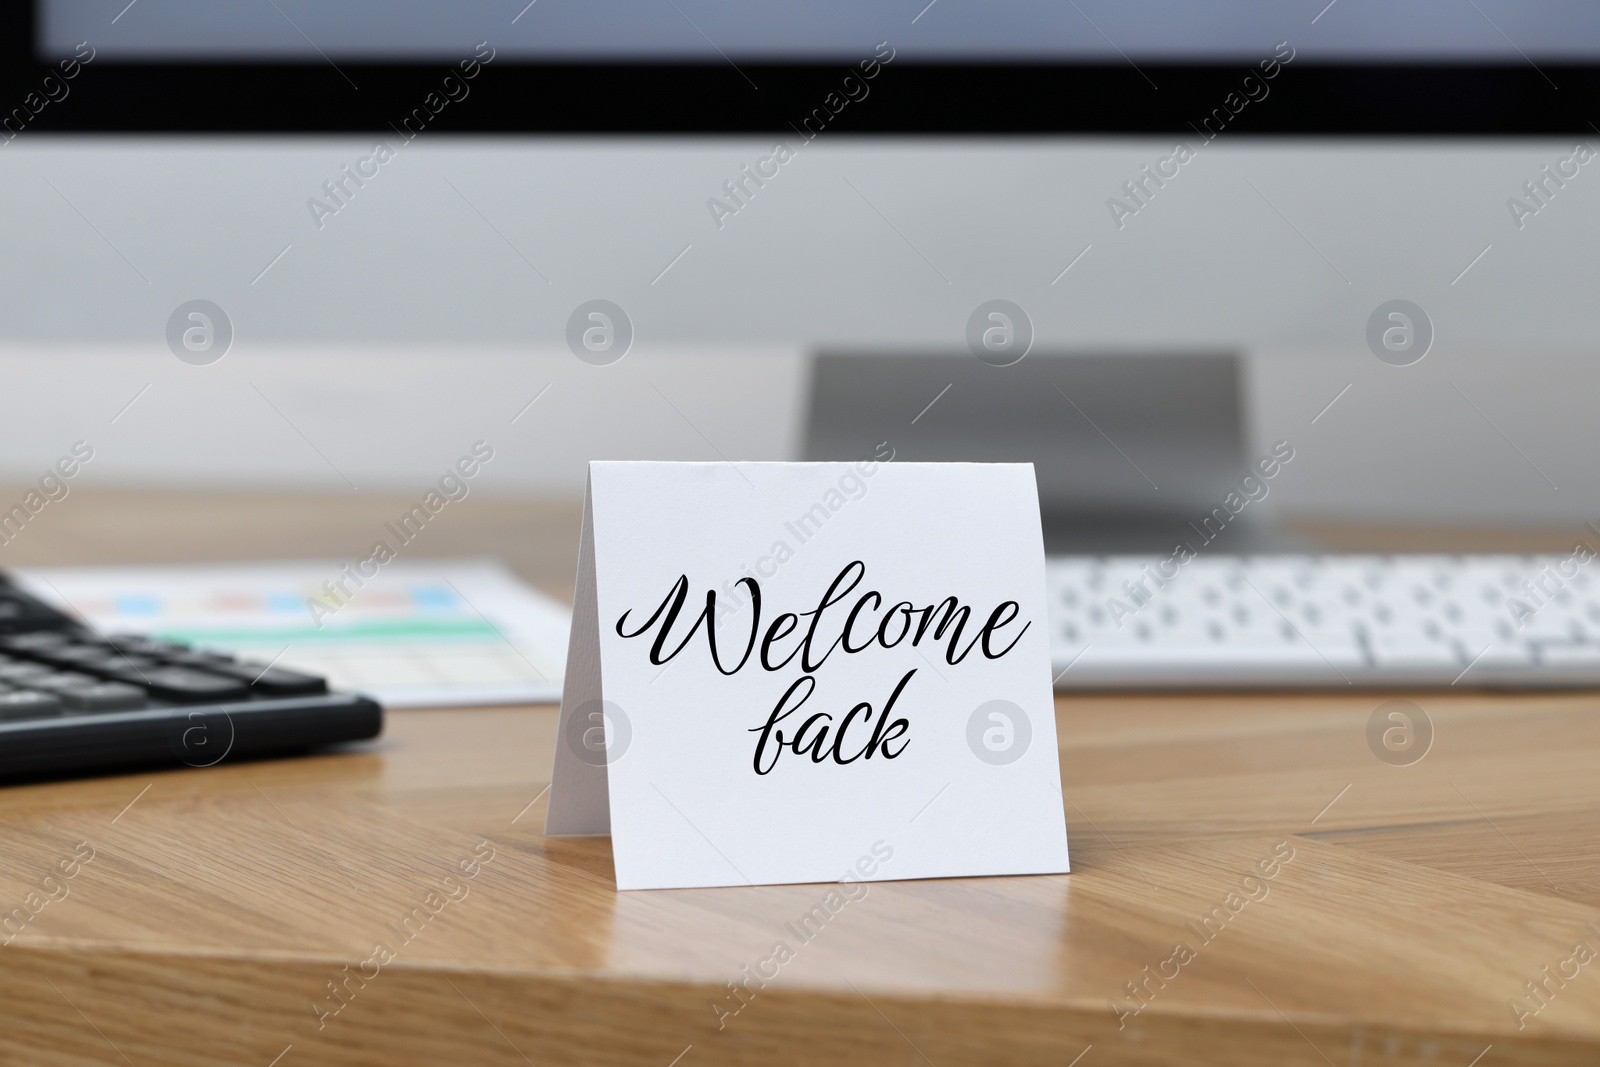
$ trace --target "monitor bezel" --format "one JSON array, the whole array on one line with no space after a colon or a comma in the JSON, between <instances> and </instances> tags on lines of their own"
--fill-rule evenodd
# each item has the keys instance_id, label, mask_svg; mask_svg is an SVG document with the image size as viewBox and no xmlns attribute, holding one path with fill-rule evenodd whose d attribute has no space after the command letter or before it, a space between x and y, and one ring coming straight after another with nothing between
<instances>
[{"instance_id":1,"label":"monitor bezel","mask_svg":"<svg viewBox=\"0 0 1600 1067\"><path fill-rule=\"evenodd\" d=\"M1253 68L1250 63L926 63L903 59L881 68L868 98L829 117L829 135L996 136L1195 136L1197 120L1214 110ZM28 129L38 134L387 134L429 94L453 65L445 62L232 62L116 61L98 56L78 72L69 98L29 115ZM440 113L434 133L481 135L791 135L853 68L849 62L567 63L524 62L500 56L478 74L470 102ZM1600 65L1579 63L1318 63L1303 59L1281 70L1267 99L1238 113L1226 131L1229 136L1585 136L1596 131L1582 105L1600 89ZM0 117L22 105L58 67L36 55L36 1L0 6Z\"/></svg>"}]
</instances>

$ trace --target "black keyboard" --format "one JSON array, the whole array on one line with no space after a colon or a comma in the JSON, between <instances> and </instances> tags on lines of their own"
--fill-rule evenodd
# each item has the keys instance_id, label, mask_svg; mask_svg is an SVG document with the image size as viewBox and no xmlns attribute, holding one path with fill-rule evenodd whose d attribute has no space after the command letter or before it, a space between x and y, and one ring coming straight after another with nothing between
<instances>
[{"instance_id":1,"label":"black keyboard","mask_svg":"<svg viewBox=\"0 0 1600 1067\"><path fill-rule=\"evenodd\" d=\"M282 667L239 660L225 653L198 650L179 643L136 636L98 635L29 595L0 575L0 780L69 773L84 773L137 764L212 766L230 758L285 752L374 737L382 730L382 707L367 697L330 691L323 678Z\"/></svg>"}]
</instances>

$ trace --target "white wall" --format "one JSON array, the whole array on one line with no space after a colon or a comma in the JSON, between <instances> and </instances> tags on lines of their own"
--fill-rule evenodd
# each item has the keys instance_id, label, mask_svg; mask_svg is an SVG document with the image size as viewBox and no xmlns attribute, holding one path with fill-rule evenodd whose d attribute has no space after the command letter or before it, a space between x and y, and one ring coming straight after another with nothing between
<instances>
[{"instance_id":1,"label":"white wall","mask_svg":"<svg viewBox=\"0 0 1600 1067\"><path fill-rule=\"evenodd\" d=\"M960 141L816 139L719 229L705 204L723 182L770 150L763 139L686 141L417 138L318 230L305 201L371 148L363 139L74 141L22 135L4 149L0 178L0 476L30 478L77 437L106 442L85 478L129 483L290 484L403 488L427 479L477 437L507 442L494 483L505 490L577 491L585 458L639 456L780 458L795 451L806 350L819 346L962 348L965 318L981 300L1004 296L1030 312L1042 347L1239 347L1252 355L1252 417L1258 438L1289 437L1302 457L1275 497L1285 506L1335 515L1539 521L1600 514L1593 331L1600 166L1586 167L1519 231L1505 202L1570 148L1559 142L1272 142L1218 138L1117 230L1105 201L1171 146L1160 139ZM1433 352L1412 368L1384 366L1365 349L1364 324L1374 306L1400 296L1422 304L1438 328ZM623 362L602 369L581 364L562 345L567 314L595 296L626 308L639 338ZM165 350L164 323L177 304L201 296L222 305L238 333L231 353L212 367L188 367ZM513 426L508 419L548 383L552 389ZM1353 388L1313 426L1309 421L1348 383ZM114 425L109 420L148 382L150 389Z\"/></svg>"}]
</instances>

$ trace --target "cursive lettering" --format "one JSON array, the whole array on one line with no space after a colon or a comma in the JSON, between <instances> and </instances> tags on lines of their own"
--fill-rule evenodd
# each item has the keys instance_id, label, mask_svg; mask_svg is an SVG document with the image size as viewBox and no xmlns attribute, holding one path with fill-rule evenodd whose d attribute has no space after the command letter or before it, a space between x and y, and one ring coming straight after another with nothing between
<instances>
[{"instance_id":1,"label":"cursive lettering","mask_svg":"<svg viewBox=\"0 0 1600 1067\"><path fill-rule=\"evenodd\" d=\"M665 650L689 596L688 576L682 574L648 618L631 632L626 628L632 610L624 612L615 625L617 634L628 640L656 631L649 653L650 662L660 667L684 652L704 624L705 640L714 666L721 674L732 675L744 667L759 643L758 663L767 671L782 670L799 655L801 669L809 675L818 671L837 648L849 655L858 654L876 645L887 650L896 647L910 634L912 647L919 647L931 632L931 644L946 642L942 655L949 666L959 665L976 646L985 659L997 659L1010 652L1032 624L1026 621L1005 646L997 650L991 644L997 633L1018 619L1021 606L1010 599L996 605L980 628L961 644L973 610L953 595L920 608L907 601L896 602L879 616L875 630L870 623L885 601L879 590L869 589L856 598L830 641L817 652L821 641L840 612L832 610L848 599L866 576L866 564L856 559L839 571L813 610L798 614L785 612L774 618L763 636L761 630L762 599L759 579L745 576L736 584L748 587L752 610L744 650L736 665L724 667L715 628L717 590L707 589L703 607L670 653ZM801 620L809 620L800 643L779 661L773 662L774 646L797 632Z\"/></svg>"},{"instance_id":2,"label":"cursive lettering","mask_svg":"<svg viewBox=\"0 0 1600 1067\"><path fill-rule=\"evenodd\" d=\"M709 589L686 629L680 623L691 595L688 575L680 575L645 620L630 628L631 608L617 619L614 632L625 640L643 638L649 641L648 660L655 666L667 664L685 652L702 632L712 666L723 676L735 675L753 660L766 672L782 671L796 661L801 672L780 697L762 724L748 729L757 736L751 763L757 776L769 775L785 752L809 757L811 762L847 765L877 757L892 761L909 747L910 719L894 716L896 705L918 671L914 667L903 674L879 711L867 700L856 703L838 719L829 711L803 710L817 689L817 675L837 649L852 657L877 647L889 651L907 642L917 649L927 640L950 667L961 665L976 648L982 659L997 660L1013 650L1033 623L1021 620L1018 601L1002 600L973 631L974 608L953 595L919 607L910 600L889 601L878 589L865 587L867 568L862 560L853 560L839 570L810 611L779 613L763 628L760 579L748 574L735 585L747 587L750 605L747 630L738 662L724 663L729 651L718 646L716 589Z\"/></svg>"}]
</instances>

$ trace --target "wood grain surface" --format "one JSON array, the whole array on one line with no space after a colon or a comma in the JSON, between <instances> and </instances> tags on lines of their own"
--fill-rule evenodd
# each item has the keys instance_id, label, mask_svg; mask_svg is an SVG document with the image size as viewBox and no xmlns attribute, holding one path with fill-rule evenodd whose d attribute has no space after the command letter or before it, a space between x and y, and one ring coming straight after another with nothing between
<instances>
[{"instance_id":1,"label":"wood grain surface","mask_svg":"<svg viewBox=\"0 0 1600 1067\"><path fill-rule=\"evenodd\" d=\"M1064 796L1074 862L1071 876L878 882L843 903L824 885L616 893L607 839L546 839L540 832L556 722L553 708L393 712L383 738L361 747L301 758L6 787L0 800L0 1063L137 1065L674 1064L985 1064L1472 1065L1600 1063L1600 890L1600 725L1593 693L1072 696L1057 703ZM233 529L233 556L340 554L366 537L364 504L239 496L218 516L202 496L83 493L7 548L0 563L223 557L216 529ZM462 516L452 542L502 554L549 588L569 574L573 512L493 501ZM1368 740L1369 718L1389 698L1412 701L1432 725L1432 746L1409 766L1383 760ZM791 951L770 979L752 978L779 942ZM140 547L117 554L115 523L139 531ZM546 538L544 547L511 542L515 530Z\"/></svg>"}]
</instances>

